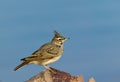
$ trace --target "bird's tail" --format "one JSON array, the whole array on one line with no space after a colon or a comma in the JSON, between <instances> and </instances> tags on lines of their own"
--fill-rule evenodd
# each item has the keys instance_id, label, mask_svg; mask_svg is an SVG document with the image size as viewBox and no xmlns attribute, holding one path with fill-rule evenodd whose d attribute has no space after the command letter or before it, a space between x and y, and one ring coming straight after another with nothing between
<instances>
[{"instance_id":1,"label":"bird's tail","mask_svg":"<svg viewBox=\"0 0 120 82\"><path fill-rule=\"evenodd\" d=\"M22 62L22 63L14 68L14 72L15 71L25 65L29 63L25 61Z\"/></svg>"}]
</instances>

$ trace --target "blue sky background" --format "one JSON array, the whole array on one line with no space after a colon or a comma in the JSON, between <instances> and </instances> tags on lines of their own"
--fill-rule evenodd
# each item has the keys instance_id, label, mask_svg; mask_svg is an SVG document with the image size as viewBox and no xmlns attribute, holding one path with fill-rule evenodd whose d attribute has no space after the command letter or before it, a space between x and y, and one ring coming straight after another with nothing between
<instances>
[{"instance_id":1,"label":"blue sky background","mask_svg":"<svg viewBox=\"0 0 120 82\"><path fill-rule=\"evenodd\" d=\"M51 64L50 66L57 68L57 69L71 73L73 75L77 75L82 74L86 82L90 77L94 77L97 82L120 82L120 1L118 0L61 0L1 0L0 3L0 50L1 54L0 61L0 82L22 82L27 80L33 76L46 69L40 66L34 65L27 65L15 72L13 70L14 67L21 63L20 59L28 56L37 49L43 44L51 40L53 36L53 31L56 30L60 32L63 35L71 38L70 40L65 42L65 50L61 59L55 63Z\"/></svg>"}]
</instances>

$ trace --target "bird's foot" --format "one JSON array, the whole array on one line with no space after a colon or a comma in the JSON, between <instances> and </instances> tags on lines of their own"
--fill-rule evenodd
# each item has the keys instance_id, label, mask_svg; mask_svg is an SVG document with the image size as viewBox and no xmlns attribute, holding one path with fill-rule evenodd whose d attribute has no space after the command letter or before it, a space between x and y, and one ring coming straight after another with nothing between
<instances>
[{"instance_id":1,"label":"bird's foot","mask_svg":"<svg viewBox=\"0 0 120 82\"><path fill-rule=\"evenodd\" d=\"M56 71L55 71L50 67L47 65L44 66L44 67L54 74L56 74Z\"/></svg>"}]
</instances>

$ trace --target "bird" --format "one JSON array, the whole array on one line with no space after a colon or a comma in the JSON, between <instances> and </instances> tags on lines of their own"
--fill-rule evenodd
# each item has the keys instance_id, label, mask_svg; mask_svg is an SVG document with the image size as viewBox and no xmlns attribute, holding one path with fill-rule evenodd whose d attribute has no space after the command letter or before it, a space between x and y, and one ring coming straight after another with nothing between
<instances>
[{"instance_id":1,"label":"bird","mask_svg":"<svg viewBox=\"0 0 120 82\"><path fill-rule=\"evenodd\" d=\"M64 46L63 45L65 41L69 39L70 38L67 38L63 36L59 33L56 31L54 31L54 36L51 41L44 44L37 50L34 52L29 56L21 59L22 63L15 67L14 70L15 71L24 66L24 65L31 64L36 64L42 66L44 66L46 69L51 70L50 66L49 68L49 64L50 64L56 61L61 58L62 55L64 50Z\"/></svg>"}]
</instances>

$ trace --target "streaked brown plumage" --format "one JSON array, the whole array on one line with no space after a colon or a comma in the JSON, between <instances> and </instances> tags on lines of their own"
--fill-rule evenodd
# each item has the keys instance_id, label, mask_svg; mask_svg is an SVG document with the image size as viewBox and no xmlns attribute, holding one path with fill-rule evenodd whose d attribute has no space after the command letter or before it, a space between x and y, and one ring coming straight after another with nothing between
<instances>
[{"instance_id":1,"label":"streaked brown plumage","mask_svg":"<svg viewBox=\"0 0 120 82\"><path fill-rule=\"evenodd\" d=\"M29 56L25 58L21 59L22 63L16 67L14 68L14 72L15 71L21 67L27 64L37 64L43 66L48 69L50 69L48 65L49 64L50 64L58 60L61 56L63 52L63 43L69 38L66 38L58 33L58 32L55 31L55 33L54 31L55 35L52 40L52 41L47 43L42 46L36 51Z\"/></svg>"}]
</instances>

